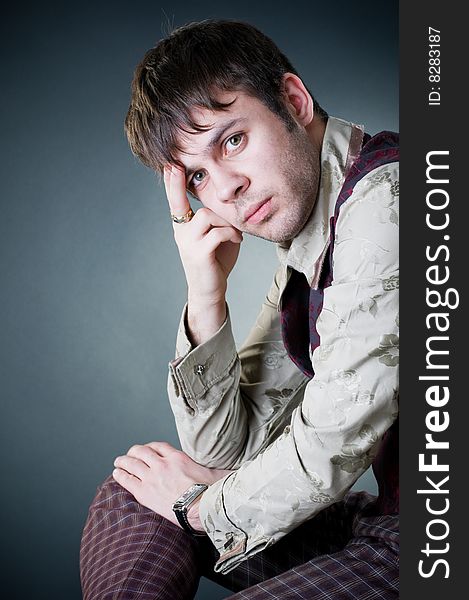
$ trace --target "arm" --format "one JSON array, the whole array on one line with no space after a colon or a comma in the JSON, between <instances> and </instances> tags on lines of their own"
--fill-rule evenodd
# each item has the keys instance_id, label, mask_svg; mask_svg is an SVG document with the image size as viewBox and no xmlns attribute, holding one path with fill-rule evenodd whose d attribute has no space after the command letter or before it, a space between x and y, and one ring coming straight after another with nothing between
<instances>
[{"instance_id":1,"label":"arm","mask_svg":"<svg viewBox=\"0 0 469 600\"><path fill-rule=\"evenodd\" d=\"M200 464L215 468L233 468L265 446L270 432L273 431L272 414L280 402L292 412L294 401L299 404L306 379L288 358L281 342L279 315L277 310L278 286L275 281L254 328L249 337L245 351L237 355L225 301L228 276L236 262L242 237L239 231L207 208L200 208L190 222L174 225L174 234L184 269L188 286L188 301L182 318L178 336L176 360L171 362L168 391L182 446L185 452ZM165 185L171 212L177 215L186 214L190 208L186 194L184 173L178 168L169 166L164 170ZM278 368L272 369L272 359Z\"/></svg>"},{"instance_id":2,"label":"arm","mask_svg":"<svg viewBox=\"0 0 469 600\"><path fill-rule=\"evenodd\" d=\"M214 570L226 573L250 556L273 544L298 525L332 503L339 501L372 462L382 437L397 416L396 392L398 384L397 362L398 260L398 240L394 199L389 183L397 180L397 166L392 165L375 172L357 184L353 195L342 209L337 226L334 256L334 283L325 290L323 309L317 323L322 345L313 354L314 377L307 385L302 405L296 408L284 433L255 458L214 484L204 493L199 507L202 523L221 555ZM378 184L377 175L387 173L388 177Z\"/></svg>"},{"instance_id":3,"label":"arm","mask_svg":"<svg viewBox=\"0 0 469 600\"><path fill-rule=\"evenodd\" d=\"M188 336L184 309L179 329L176 347L176 360L171 362L169 368L168 393L183 450L196 461L209 467L236 468L243 462L252 458L272 441L289 421L292 411L302 400L307 379L290 360L283 346L280 324L280 315L277 309L279 269L254 325L241 349L237 353L231 329L229 314L218 332L203 344L193 348Z\"/></svg>"}]
</instances>

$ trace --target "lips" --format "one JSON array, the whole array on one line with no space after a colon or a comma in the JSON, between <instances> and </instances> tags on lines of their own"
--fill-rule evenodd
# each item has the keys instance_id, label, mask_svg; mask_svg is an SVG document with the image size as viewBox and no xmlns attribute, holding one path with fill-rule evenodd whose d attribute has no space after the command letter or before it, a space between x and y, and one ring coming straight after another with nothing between
<instances>
[{"instance_id":1,"label":"lips","mask_svg":"<svg viewBox=\"0 0 469 600\"><path fill-rule=\"evenodd\" d=\"M243 217L243 221L246 222L256 215L257 216L256 214L265 204L271 200L271 198L267 198L259 203L255 204L248 209L245 213Z\"/></svg>"}]
</instances>

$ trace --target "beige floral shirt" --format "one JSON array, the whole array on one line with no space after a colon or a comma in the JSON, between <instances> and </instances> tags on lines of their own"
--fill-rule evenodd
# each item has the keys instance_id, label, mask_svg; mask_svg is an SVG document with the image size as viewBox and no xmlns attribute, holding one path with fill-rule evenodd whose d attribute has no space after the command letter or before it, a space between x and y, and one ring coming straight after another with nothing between
<instances>
[{"instance_id":1,"label":"beige floral shirt","mask_svg":"<svg viewBox=\"0 0 469 600\"><path fill-rule=\"evenodd\" d=\"M287 533L329 505L339 501L374 460L382 437L397 416L398 358L398 163L392 163L375 169L356 184L353 193L341 209L337 224L333 258L333 284L325 290L323 308L316 325L322 343L311 356L315 376L309 380L292 362L283 346L280 323L280 302L292 267L304 273L311 286L316 287L329 236L329 220L347 171L361 148L363 128L330 116L323 143L320 191L310 220L289 246L278 246L280 266L257 319L242 349L236 350L229 317L212 339L193 349L185 332L185 308L177 337L176 359L169 364L169 396L183 450L202 465L235 470L208 488L201 498L200 513L204 528L221 555L214 569L225 574L240 562L280 540Z\"/></svg>"}]
</instances>

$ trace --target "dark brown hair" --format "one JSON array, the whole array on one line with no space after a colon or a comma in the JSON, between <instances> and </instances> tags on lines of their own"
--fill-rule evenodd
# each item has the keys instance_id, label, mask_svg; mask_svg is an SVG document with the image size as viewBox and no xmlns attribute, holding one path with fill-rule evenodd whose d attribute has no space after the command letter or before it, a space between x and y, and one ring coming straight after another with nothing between
<instances>
[{"instance_id":1,"label":"dark brown hair","mask_svg":"<svg viewBox=\"0 0 469 600\"><path fill-rule=\"evenodd\" d=\"M146 53L141 63L137 66L132 83L131 101L125 121L125 131L132 151L143 163L156 171L162 172L165 163L178 163L175 154L182 151L178 144L178 138L182 132L205 131L204 127L194 121L190 113L194 107L216 110L225 110L229 105L216 100L217 91L242 91L258 99L281 119L290 130L294 122L284 103L282 92L282 78L286 72L297 73L288 59L268 37L251 25L237 21L209 20L189 24L175 30ZM326 118L327 114L313 98L315 112L321 118Z\"/></svg>"}]
</instances>

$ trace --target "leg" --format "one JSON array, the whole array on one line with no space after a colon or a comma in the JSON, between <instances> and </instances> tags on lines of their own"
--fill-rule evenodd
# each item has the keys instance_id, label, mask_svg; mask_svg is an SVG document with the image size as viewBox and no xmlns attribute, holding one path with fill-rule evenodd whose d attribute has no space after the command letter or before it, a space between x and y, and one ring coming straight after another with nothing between
<instances>
[{"instance_id":1,"label":"leg","mask_svg":"<svg viewBox=\"0 0 469 600\"><path fill-rule=\"evenodd\" d=\"M114 481L112 477L108 477L99 488L90 509L83 533L80 554L81 580L84 600L134 600L138 599L165 600L186 600L194 597L199 582L198 551L197 541L178 527L159 515L139 504L131 494Z\"/></svg>"},{"instance_id":2,"label":"leg","mask_svg":"<svg viewBox=\"0 0 469 600\"><path fill-rule=\"evenodd\" d=\"M364 547L345 550L335 554L324 556L294 568L278 576L265 581L229 597L232 600L257 600L288 599L292 598L308 600L397 600L399 596L398 591L398 566L392 556L383 548Z\"/></svg>"},{"instance_id":3,"label":"leg","mask_svg":"<svg viewBox=\"0 0 469 600\"><path fill-rule=\"evenodd\" d=\"M397 518L389 517L356 518L357 511L369 501L370 496L361 494L351 494L348 499L324 510L315 518L297 528L272 547L244 562L236 569L226 575L214 574L213 567L218 555L208 538L194 538L154 512L142 506L123 488L109 477L99 489L90 510L83 534L80 557L82 586L85 600L138 600L146 598L153 600L183 600L193 598L197 589L200 575L204 575L233 591L245 590L233 598L331 598L327 594L335 584L341 590L346 588L348 595L333 596L339 598L355 598L354 593L361 593L360 585L365 585L368 590L385 586L383 593L377 591L362 597L367 598L395 598L397 562L397 532L390 532ZM380 542L380 538L387 538L388 544ZM390 552L389 544L396 546Z\"/></svg>"},{"instance_id":4,"label":"leg","mask_svg":"<svg viewBox=\"0 0 469 600\"><path fill-rule=\"evenodd\" d=\"M194 538L154 512L140 505L131 494L114 481L112 477L108 477L99 488L90 509L83 533L80 554L81 578L84 600L134 600L148 598L152 600L173 600L193 598L202 574L233 591L241 590L285 571L316 555L342 548L350 538L351 526L351 515L340 503L325 510L316 518L292 532L273 547L243 563L228 575L218 575L212 569L219 555L207 537Z\"/></svg>"},{"instance_id":5,"label":"leg","mask_svg":"<svg viewBox=\"0 0 469 600\"><path fill-rule=\"evenodd\" d=\"M271 600L275 598L288 599L323 600L397 600L399 596L398 515L368 517L358 513L353 523L353 537L342 551L316 557L277 575L251 586L230 597L233 600Z\"/></svg>"}]
</instances>

